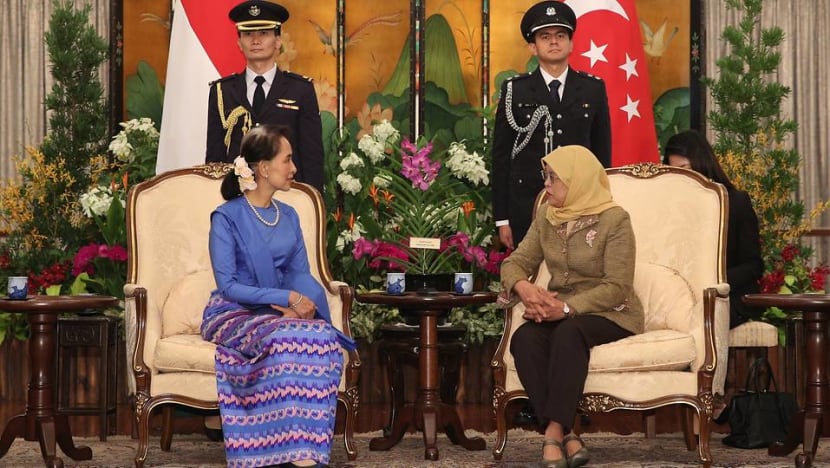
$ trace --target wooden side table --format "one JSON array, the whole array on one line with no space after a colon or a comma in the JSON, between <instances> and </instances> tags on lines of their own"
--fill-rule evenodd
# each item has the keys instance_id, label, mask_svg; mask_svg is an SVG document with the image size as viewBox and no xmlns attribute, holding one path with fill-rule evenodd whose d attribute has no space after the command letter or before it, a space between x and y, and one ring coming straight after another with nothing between
<instances>
[{"instance_id":1,"label":"wooden side table","mask_svg":"<svg viewBox=\"0 0 830 468\"><path fill-rule=\"evenodd\" d=\"M763 307L777 307L789 313L801 312L804 324L806 348L806 405L791 419L786 440L782 443L775 443L769 447L768 454L775 456L785 456L794 451L798 444L803 442L803 450L795 459L795 466L800 467L811 467L823 429L826 434L830 420L830 381L827 374L828 336L827 328L830 321L830 294L748 294L743 297L743 301L749 305Z\"/></svg>"},{"instance_id":2,"label":"wooden side table","mask_svg":"<svg viewBox=\"0 0 830 468\"><path fill-rule=\"evenodd\" d=\"M467 438L461 423L455 406L444 402L439 399L438 318L448 313L452 308L496 302L497 293L478 292L468 295L457 295L450 293L439 293L423 295L412 293L406 293L402 295L391 295L384 293L368 293L356 294L356 300L363 303L378 304L400 309L408 314L420 316L418 353L419 389L417 403L405 405L397 417L388 435L370 440L369 450L388 450L399 442L410 426L423 431L425 449L424 458L428 460L439 460L439 454L436 442L436 434L439 427L443 428L451 441L469 450L485 450L486 444L482 438Z\"/></svg>"},{"instance_id":3,"label":"wooden side table","mask_svg":"<svg viewBox=\"0 0 830 468\"><path fill-rule=\"evenodd\" d=\"M61 317L58 320L57 365L57 412L69 415L98 415L100 420L99 437L100 441L106 441L109 430L110 416L115 417L117 409L116 401L117 377L117 318L101 315ZM88 385L96 389L97 393L95 401L73 399L73 391L78 389L77 383L85 379ZM79 350L95 360L95 373L86 376L82 375L78 366L73 364L78 362Z\"/></svg>"},{"instance_id":4,"label":"wooden side table","mask_svg":"<svg viewBox=\"0 0 830 468\"><path fill-rule=\"evenodd\" d=\"M403 366L414 366L417 371L420 345L420 330L418 326L411 326L404 324L385 324L380 327L380 334L378 342L378 358L388 380L390 393L390 406L389 423L384 429L384 436L391 434L397 416L405 404L404 395L405 388ZM455 404L455 397L458 389L460 368L468 347L462 340L467 329L464 325L438 326L438 351L440 370L440 398L442 402L450 405Z\"/></svg>"},{"instance_id":5,"label":"wooden side table","mask_svg":"<svg viewBox=\"0 0 830 468\"><path fill-rule=\"evenodd\" d=\"M82 311L88 309L101 309L118 305L117 298L109 296L30 296L25 300L12 300L0 299L0 311L25 314L30 327L29 350L31 377L28 387L26 412L9 419L0 438L0 458L6 454L15 438L22 437L28 441L39 441L42 455L46 466L58 468L63 466L63 461L56 453L56 442L66 455L75 460L89 460L93 457L90 447L74 445L67 415L55 412L53 381L55 373L55 359L58 317L63 313Z\"/></svg>"}]
</instances>

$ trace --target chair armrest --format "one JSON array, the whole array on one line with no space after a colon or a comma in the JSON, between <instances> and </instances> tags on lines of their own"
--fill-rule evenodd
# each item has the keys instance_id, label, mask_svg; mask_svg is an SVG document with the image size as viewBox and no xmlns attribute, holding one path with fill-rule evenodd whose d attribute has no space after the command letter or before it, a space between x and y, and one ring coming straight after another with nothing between
<instances>
[{"instance_id":1,"label":"chair armrest","mask_svg":"<svg viewBox=\"0 0 830 468\"><path fill-rule=\"evenodd\" d=\"M729 321L729 284L720 283L704 289L703 293L704 333L704 362L699 369L698 390L699 395L705 394L722 393L725 380L727 361Z\"/></svg>"},{"instance_id":2,"label":"chair armrest","mask_svg":"<svg viewBox=\"0 0 830 468\"><path fill-rule=\"evenodd\" d=\"M342 332L347 336L353 338L350 326L350 321L354 298L354 289L344 282L340 281L331 281L329 284L332 289L337 288L338 293L342 303ZM349 357L346 369L344 369L346 386L348 388L356 388L360 374L361 362L357 349L347 351Z\"/></svg>"},{"instance_id":3,"label":"chair armrest","mask_svg":"<svg viewBox=\"0 0 830 468\"><path fill-rule=\"evenodd\" d=\"M146 336L147 316L147 292L145 288L139 285L129 283L124 285L125 305L124 322L126 342L126 360L129 371L127 373L128 387L131 394L144 393L149 394L150 388L151 369L144 361L144 352Z\"/></svg>"}]
</instances>

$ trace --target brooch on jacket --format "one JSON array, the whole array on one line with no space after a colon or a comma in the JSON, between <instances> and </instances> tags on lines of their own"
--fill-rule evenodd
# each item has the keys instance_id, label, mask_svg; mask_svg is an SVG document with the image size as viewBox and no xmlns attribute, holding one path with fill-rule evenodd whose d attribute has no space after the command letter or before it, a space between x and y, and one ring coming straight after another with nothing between
<instances>
[{"instance_id":1,"label":"brooch on jacket","mask_svg":"<svg viewBox=\"0 0 830 468\"><path fill-rule=\"evenodd\" d=\"M592 248L593 246L593 242L597 234L597 230L591 229L586 233L585 241L588 246Z\"/></svg>"}]
</instances>

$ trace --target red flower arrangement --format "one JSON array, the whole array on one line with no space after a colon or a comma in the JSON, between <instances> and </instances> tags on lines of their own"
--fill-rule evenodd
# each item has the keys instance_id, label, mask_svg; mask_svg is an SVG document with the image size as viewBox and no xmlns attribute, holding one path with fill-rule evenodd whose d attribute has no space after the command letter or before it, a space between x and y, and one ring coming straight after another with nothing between
<instances>
[{"instance_id":1,"label":"red flower arrangement","mask_svg":"<svg viewBox=\"0 0 830 468\"><path fill-rule=\"evenodd\" d=\"M127 250L122 246L91 243L79 249L73 260L72 275L82 279L87 288L91 292L123 298L123 286L126 276Z\"/></svg>"},{"instance_id":2,"label":"red flower arrangement","mask_svg":"<svg viewBox=\"0 0 830 468\"><path fill-rule=\"evenodd\" d=\"M830 266L824 264L811 268L808 262L812 252L810 248L795 244L786 244L772 264L773 268L765 273L760 280L760 287L762 293L785 294L819 292L824 292L825 281L830 271Z\"/></svg>"}]
</instances>

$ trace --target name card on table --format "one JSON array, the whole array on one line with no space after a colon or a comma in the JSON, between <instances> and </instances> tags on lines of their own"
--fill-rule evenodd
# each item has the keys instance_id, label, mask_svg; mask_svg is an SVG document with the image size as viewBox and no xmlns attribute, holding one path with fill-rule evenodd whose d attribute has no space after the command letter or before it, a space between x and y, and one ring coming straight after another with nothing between
<instances>
[{"instance_id":1,"label":"name card on table","mask_svg":"<svg viewBox=\"0 0 830 468\"><path fill-rule=\"evenodd\" d=\"M440 238L429 238L411 237L409 245L412 248L416 248L437 250L440 249Z\"/></svg>"}]
</instances>

